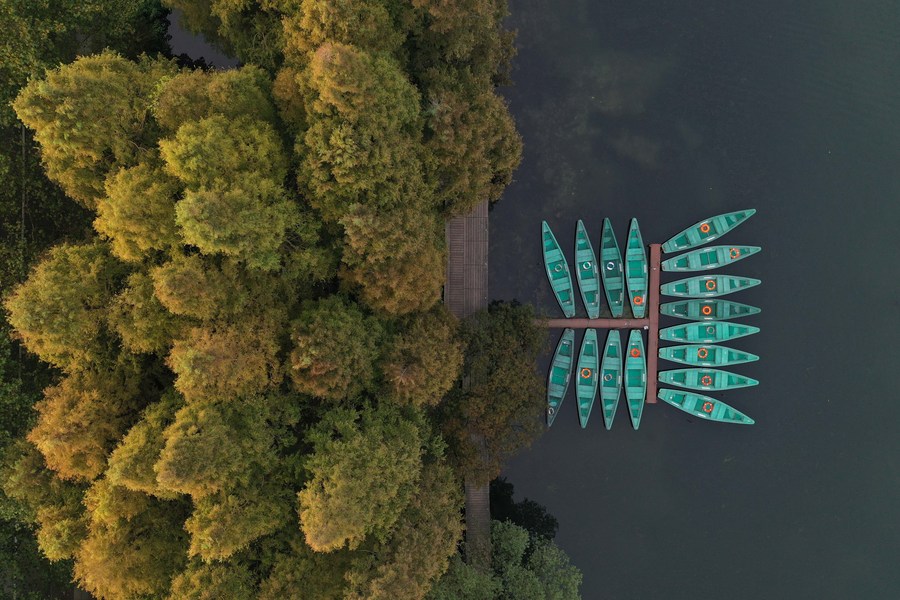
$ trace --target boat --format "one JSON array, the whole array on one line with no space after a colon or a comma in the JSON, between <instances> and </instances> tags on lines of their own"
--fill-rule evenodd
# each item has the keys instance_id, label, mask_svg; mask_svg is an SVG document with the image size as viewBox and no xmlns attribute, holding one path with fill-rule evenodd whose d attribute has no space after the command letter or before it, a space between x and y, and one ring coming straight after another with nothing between
<instances>
[{"instance_id":1,"label":"boat","mask_svg":"<svg viewBox=\"0 0 900 600\"><path fill-rule=\"evenodd\" d=\"M658 372L658 382L695 390L708 391L722 391L759 385L757 380L722 370L709 368L686 368Z\"/></svg>"},{"instance_id":2,"label":"boat","mask_svg":"<svg viewBox=\"0 0 900 600\"><path fill-rule=\"evenodd\" d=\"M697 298L722 296L759 285L762 281L753 278L727 275L715 274L717 275L705 275L687 278L661 285L660 292L665 295Z\"/></svg>"},{"instance_id":3,"label":"boat","mask_svg":"<svg viewBox=\"0 0 900 600\"><path fill-rule=\"evenodd\" d=\"M719 238L739 225L755 213L756 209L747 209L718 215L696 223L666 241L662 246L662 250L667 253L694 248L705 244Z\"/></svg>"},{"instance_id":4,"label":"boat","mask_svg":"<svg viewBox=\"0 0 900 600\"><path fill-rule=\"evenodd\" d=\"M745 317L760 313L761 309L749 305L722 299L692 299L661 304L659 313L669 316L693 320L726 320Z\"/></svg>"},{"instance_id":5,"label":"boat","mask_svg":"<svg viewBox=\"0 0 900 600\"><path fill-rule=\"evenodd\" d=\"M547 414L547 423L548 427L552 425L564 399L569 385L573 358L574 336L574 329L566 328L561 337L553 356L548 381L547 399L548 403Z\"/></svg>"},{"instance_id":6,"label":"boat","mask_svg":"<svg viewBox=\"0 0 900 600\"><path fill-rule=\"evenodd\" d=\"M617 318L622 316L624 305L624 280L621 253L618 245L609 218L604 218L601 245L601 276L612 316Z\"/></svg>"},{"instance_id":7,"label":"boat","mask_svg":"<svg viewBox=\"0 0 900 600\"><path fill-rule=\"evenodd\" d=\"M576 369L577 377L576 394L579 420L582 428L587 426L588 419L597 394L598 384L599 355L596 330L589 328L585 332L580 351Z\"/></svg>"},{"instance_id":8,"label":"boat","mask_svg":"<svg viewBox=\"0 0 900 600\"><path fill-rule=\"evenodd\" d=\"M659 348L658 357L672 362L702 367L725 366L742 364L756 361L760 358L754 354L718 345L678 345Z\"/></svg>"},{"instance_id":9,"label":"boat","mask_svg":"<svg viewBox=\"0 0 900 600\"><path fill-rule=\"evenodd\" d=\"M751 425L755 423L753 419L721 401L703 395L690 392L662 389L658 393L658 398L663 401L692 415L708 420L729 423Z\"/></svg>"},{"instance_id":10,"label":"boat","mask_svg":"<svg viewBox=\"0 0 900 600\"><path fill-rule=\"evenodd\" d=\"M545 269L552 289L565 316L569 319L575 315L575 303L573 291L573 284L567 261L552 231L546 221L542 221L543 254Z\"/></svg>"},{"instance_id":11,"label":"boat","mask_svg":"<svg viewBox=\"0 0 900 600\"><path fill-rule=\"evenodd\" d=\"M624 379L625 394L628 404L630 416L634 430L638 430L645 401L646 391L646 359L641 330L632 330L629 337L628 346L625 358Z\"/></svg>"},{"instance_id":12,"label":"boat","mask_svg":"<svg viewBox=\"0 0 900 600\"><path fill-rule=\"evenodd\" d=\"M646 251L642 239L637 219L633 218L630 225L625 254L625 272L630 304L635 318L644 318L646 311L646 305L648 285L648 263Z\"/></svg>"},{"instance_id":13,"label":"boat","mask_svg":"<svg viewBox=\"0 0 900 600\"><path fill-rule=\"evenodd\" d=\"M589 318L594 319L598 318L601 306L600 291L600 279L596 263L596 255L582 220L578 220L576 231L575 258L577 265L577 279L582 299L586 308Z\"/></svg>"},{"instance_id":14,"label":"boat","mask_svg":"<svg viewBox=\"0 0 900 600\"><path fill-rule=\"evenodd\" d=\"M659 331L659 339L676 342L714 343L734 339L754 334L760 332L759 328L743 324L717 321L709 321L707 322L698 322L664 328Z\"/></svg>"},{"instance_id":15,"label":"boat","mask_svg":"<svg viewBox=\"0 0 900 600\"><path fill-rule=\"evenodd\" d=\"M602 402L604 422L607 430L611 429L621 393L623 368L620 334L618 330L610 330L607 337L601 367L600 397Z\"/></svg>"},{"instance_id":16,"label":"boat","mask_svg":"<svg viewBox=\"0 0 900 600\"><path fill-rule=\"evenodd\" d=\"M662 270L672 272L687 272L709 270L714 269L728 265L753 255L762 249L756 246L734 246L720 245L697 249L666 260L661 263Z\"/></svg>"}]
</instances>

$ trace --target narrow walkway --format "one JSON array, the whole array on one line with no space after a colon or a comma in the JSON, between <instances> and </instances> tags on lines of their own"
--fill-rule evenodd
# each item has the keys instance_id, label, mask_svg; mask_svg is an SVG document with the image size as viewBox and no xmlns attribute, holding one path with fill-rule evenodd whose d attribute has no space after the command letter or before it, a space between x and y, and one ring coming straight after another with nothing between
<instances>
[{"instance_id":1,"label":"narrow walkway","mask_svg":"<svg viewBox=\"0 0 900 600\"><path fill-rule=\"evenodd\" d=\"M488 306L488 204L486 200L478 205L470 215L452 219L447 223L445 231L448 255L444 293L444 302L450 312L460 320ZM466 560L471 566L484 570L490 570L491 560L489 482L479 483L467 476L465 481L466 543Z\"/></svg>"}]
</instances>

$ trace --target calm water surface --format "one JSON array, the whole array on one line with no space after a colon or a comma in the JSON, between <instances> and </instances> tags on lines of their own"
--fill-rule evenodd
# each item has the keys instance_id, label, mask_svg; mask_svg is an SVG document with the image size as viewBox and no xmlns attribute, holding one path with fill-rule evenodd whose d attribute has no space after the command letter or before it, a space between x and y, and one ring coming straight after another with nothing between
<instances>
[{"instance_id":1,"label":"calm water surface","mask_svg":"<svg viewBox=\"0 0 900 600\"><path fill-rule=\"evenodd\" d=\"M491 215L491 296L534 304L545 314L560 315L542 271L538 231L541 219L548 220L570 255L576 220L585 219L596 245L603 216L611 218L623 245L629 217L639 218L646 243L661 241L705 216L755 206L758 214L722 241L763 246L763 252L732 267L730 272L763 279L763 286L731 297L764 308L761 315L745 320L763 332L730 344L762 356L761 361L734 370L761 380L760 387L724 393L721 398L757 419L756 427L737 427L697 421L666 405L647 406L639 432L632 431L621 402L612 432L606 432L596 408L587 431L579 428L571 394L551 431L509 464L505 473L518 492L547 506L560 522L558 541L584 573L584 598L751 599L900 598L900 455L897 335L900 331L897 236L900 218L900 3L884 1L774 1L729 3L628 0L511 0L511 25L519 30L513 88L505 91L525 141L525 155L515 181Z\"/></svg>"}]
</instances>

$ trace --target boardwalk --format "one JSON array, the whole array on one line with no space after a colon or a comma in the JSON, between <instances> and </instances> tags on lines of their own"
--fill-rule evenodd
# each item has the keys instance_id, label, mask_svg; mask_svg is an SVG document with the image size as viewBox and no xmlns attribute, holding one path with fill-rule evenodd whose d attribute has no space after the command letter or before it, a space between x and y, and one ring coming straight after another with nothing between
<instances>
[{"instance_id":1,"label":"boardwalk","mask_svg":"<svg viewBox=\"0 0 900 600\"><path fill-rule=\"evenodd\" d=\"M446 226L447 253L448 259L444 292L444 304L460 320L488 306L488 205L487 200L478 205L470 215L451 219ZM486 570L490 568L491 549L490 534L489 484L477 482L471 478L466 478L465 485L466 517L466 561L474 567Z\"/></svg>"}]
</instances>

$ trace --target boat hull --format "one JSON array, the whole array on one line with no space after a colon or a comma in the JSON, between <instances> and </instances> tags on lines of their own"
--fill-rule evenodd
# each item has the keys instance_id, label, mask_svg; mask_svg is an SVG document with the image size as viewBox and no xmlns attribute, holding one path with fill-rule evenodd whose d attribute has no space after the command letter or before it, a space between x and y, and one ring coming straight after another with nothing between
<instances>
[{"instance_id":1,"label":"boat hull","mask_svg":"<svg viewBox=\"0 0 900 600\"><path fill-rule=\"evenodd\" d=\"M707 420L726 423L750 425L756 424L753 419L730 406L713 398L691 392L661 389L658 394L659 399L691 415Z\"/></svg>"},{"instance_id":2,"label":"boat hull","mask_svg":"<svg viewBox=\"0 0 900 600\"><path fill-rule=\"evenodd\" d=\"M757 361L760 357L750 353L736 350L722 346L709 344L701 345L682 345L659 348L658 357L671 362L701 367L711 367L737 365Z\"/></svg>"},{"instance_id":3,"label":"boat hull","mask_svg":"<svg viewBox=\"0 0 900 600\"><path fill-rule=\"evenodd\" d=\"M753 278L718 274L714 275L703 275L679 280L662 285L660 289L662 295L677 296L692 298L705 298L722 296L759 285L762 281Z\"/></svg>"},{"instance_id":4,"label":"boat hull","mask_svg":"<svg viewBox=\"0 0 900 600\"><path fill-rule=\"evenodd\" d=\"M761 310L756 307L732 301L719 299L690 299L661 304L660 309L661 314L678 318L692 320L727 320L759 314Z\"/></svg>"},{"instance_id":5,"label":"boat hull","mask_svg":"<svg viewBox=\"0 0 900 600\"><path fill-rule=\"evenodd\" d=\"M610 330L607 337L601 367L600 395L602 404L604 424L607 430L611 430L622 389L623 364L622 359L622 347L620 334L618 330Z\"/></svg>"},{"instance_id":6,"label":"boat hull","mask_svg":"<svg viewBox=\"0 0 900 600\"><path fill-rule=\"evenodd\" d=\"M589 317L594 320L599 317L601 306L600 276L597 267L597 262L595 253L587 232L582 220L578 220L576 231L575 250L577 280L582 299Z\"/></svg>"},{"instance_id":7,"label":"boat hull","mask_svg":"<svg viewBox=\"0 0 900 600\"><path fill-rule=\"evenodd\" d=\"M711 368L686 368L658 372L658 381L664 384L677 386L689 389L708 392L715 391L723 391L754 386L759 384L757 380L722 370Z\"/></svg>"},{"instance_id":8,"label":"boat hull","mask_svg":"<svg viewBox=\"0 0 900 600\"><path fill-rule=\"evenodd\" d=\"M753 209L747 209L718 215L698 222L677 234L662 244L662 250L667 253L698 247L717 239L742 223L757 211Z\"/></svg>"},{"instance_id":9,"label":"boat hull","mask_svg":"<svg viewBox=\"0 0 900 600\"><path fill-rule=\"evenodd\" d=\"M566 328L561 337L553 356L548 377L547 404L547 423L548 427L552 425L559 411L567 393L571 377L571 369L573 361L574 347L574 329Z\"/></svg>"},{"instance_id":10,"label":"boat hull","mask_svg":"<svg viewBox=\"0 0 900 600\"><path fill-rule=\"evenodd\" d=\"M625 393L629 409L629 414L633 427L636 431L639 427L646 396L646 359L641 331L633 329L630 333L625 357L624 378Z\"/></svg>"},{"instance_id":11,"label":"boat hull","mask_svg":"<svg viewBox=\"0 0 900 600\"><path fill-rule=\"evenodd\" d=\"M579 420L582 428L586 427L598 391L598 372L600 359L597 338L597 333L595 329L587 329L580 349L576 370L576 394Z\"/></svg>"},{"instance_id":12,"label":"boat hull","mask_svg":"<svg viewBox=\"0 0 900 600\"><path fill-rule=\"evenodd\" d=\"M738 323L714 321L697 322L669 327L660 330L658 339L676 342L699 343L715 343L752 335L759 332L759 328Z\"/></svg>"},{"instance_id":13,"label":"boat hull","mask_svg":"<svg viewBox=\"0 0 900 600\"><path fill-rule=\"evenodd\" d=\"M605 218L603 222L601 245L601 277L611 313L614 318L621 317L624 311L624 289L625 285L621 253L609 219Z\"/></svg>"},{"instance_id":14,"label":"boat hull","mask_svg":"<svg viewBox=\"0 0 900 600\"><path fill-rule=\"evenodd\" d=\"M635 318L644 318L646 311L646 306L648 286L648 263L646 250L644 246L637 219L633 218L630 225L625 257L625 273L630 305Z\"/></svg>"},{"instance_id":15,"label":"boat hull","mask_svg":"<svg viewBox=\"0 0 900 600\"><path fill-rule=\"evenodd\" d=\"M546 221L542 221L543 256L546 273L553 292L564 314L568 319L575 316L575 304L573 284L567 261L552 231Z\"/></svg>"},{"instance_id":16,"label":"boat hull","mask_svg":"<svg viewBox=\"0 0 900 600\"><path fill-rule=\"evenodd\" d=\"M734 246L721 245L697 249L666 260L661 263L662 270L668 272L692 272L716 269L742 260L760 251L761 247L751 246Z\"/></svg>"}]
</instances>

